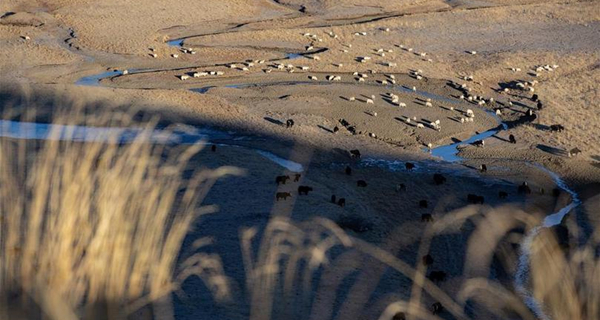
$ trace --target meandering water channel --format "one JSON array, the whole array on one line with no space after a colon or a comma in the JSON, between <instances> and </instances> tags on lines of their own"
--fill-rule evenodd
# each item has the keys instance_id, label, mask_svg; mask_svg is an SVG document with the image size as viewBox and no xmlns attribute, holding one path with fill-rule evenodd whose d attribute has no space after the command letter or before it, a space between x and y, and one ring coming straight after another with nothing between
<instances>
[{"instance_id":1,"label":"meandering water channel","mask_svg":"<svg viewBox=\"0 0 600 320\"><path fill-rule=\"evenodd\" d=\"M549 214L544 220L542 224L528 231L521 244L519 260L514 283L517 290L522 296L528 307L541 319L550 319L543 311L543 307L537 302L527 287L529 276L530 251L532 241L543 228L549 228L560 224L564 216L580 205L579 196L555 173L540 165L525 163L547 174L559 188L571 196L570 203L556 212ZM119 130L122 138L132 140L140 133L135 129L77 127L27 123L17 123L10 121L0 121L0 130L3 136L28 139L45 139L51 137L50 132L75 131L76 135L70 135L65 137L81 139L85 141L96 141L114 135L115 130ZM444 163L458 163L464 160L460 155L460 147L491 137L508 127L496 116L497 126L481 133L476 134L460 142L439 146L431 150L431 155L443 162L436 165L433 161L427 162L426 166L431 169ZM157 142L180 143L195 143L201 140L220 139L230 139L232 135L226 136L219 132L212 130L200 130L194 134L173 132L166 135L157 129L150 134L151 140ZM254 150L259 154L293 172L300 172L304 169L301 164L277 156L271 153L261 150ZM109 71L98 74L84 77L78 80L76 84L86 86L99 86L101 80L106 78L123 75L123 71ZM232 84L224 86L231 88L246 88L256 86L281 85L324 85L328 82L291 81L284 82L257 84ZM376 159L364 159L362 164L379 166L393 170L400 170L405 162ZM415 92L408 88L395 85L389 88L408 93L415 93L424 97L451 103L459 103L455 100L423 91ZM198 93L207 93L213 86L198 88L191 90ZM169 45L181 46L182 40L175 39L168 42Z\"/></svg>"}]
</instances>

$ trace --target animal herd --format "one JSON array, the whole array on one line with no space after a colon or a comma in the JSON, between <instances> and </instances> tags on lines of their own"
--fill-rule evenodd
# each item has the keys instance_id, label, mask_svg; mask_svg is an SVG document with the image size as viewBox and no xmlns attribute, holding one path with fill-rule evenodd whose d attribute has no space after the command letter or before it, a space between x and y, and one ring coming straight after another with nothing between
<instances>
[{"instance_id":1,"label":"animal herd","mask_svg":"<svg viewBox=\"0 0 600 320\"><path fill-rule=\"evenodd\" d=\"M486 98L472 93L472 88L465 83L456 83L452 85L463 94L459 97L468 103L481 106L486 105L497 106L496 101L492 98ZM532 93L530 100L536 103L537 112L546 108L534 88L536 81L529 82L518 82L511 88L504 88L500 93L507 93L511 90L520 90ZM434 223L434 215L428 211L431 205L427 199L418 199L418 207L422 209L421 221L425 223ZM275 178L275 183L279 186L287 186L291 181L299 183L301 179L301 174L295 174L293 178L289 175L280 175ZM538 119L538 115L533 108L528 108L520 117L518 121L522 123L531 123ZM430 281L437 283L445 281L447 277L446 272L439 270L433 270L426 276ZM486 200L483 195L470 193L466 195L467 203L475 205L484 205ZM310 54L314 49L317 42L323 42L323 39L313 34L305 33L304 36L309 38L311 42L306 47L306 54ZM475 114L472 109L468 109L457 118L460 123L473 122L475 118ZM418 123L414 125L417 129L428 127L441 132L442 128L439 120L432 120L429 124ZM297 185L297 196L309 196L315 190L311 185ZM222 75L223 72L206 72L186 74L179 76L180 80L209 75ZM433 183L436 187L448 183L447 177L440 173L433 173ZM332 194L330 200L331 204L344 208L347 203L345 198ZM406 103L399 101L399 97L390 92L385 98L395 106L406 107ZM277 201L285 201L293 197L292 191L278 191L275 196ZM517 187L517 194L524 195L530 195L532 190L526 181ZM346 100L351 102L360 100L369 105L374 105L376 101L375 96L362 100L351 97ZM348 150L349 157L354 160L361 160L361 153L358 149ZM558 124L549 125L549 131L559 133L565 131L565 126ZM422 263L426 266L431 266L435 263L433 257L429 254L422 257ZM431 306L433 314L443 313L444 308L441 303L437 302ZM292 72L298 69L291 65L275 64L275 68ZM354 134L358 131L355 126L351 125L344 120L339 123L350 132ZM396 84L395 76L388 75L386 79L378 82L383 85ZM361 73L354 72L355 80L359 82L365 82L369 75ZM369 184L365 179L357 179L356 188L368 188ZM294 119L288 119L280 126L291 129L296 125ZM362 63L370 63L373 59L367 55L357 57L356 61ZM421 69L411 72L411 76L418 80L424 79ZM395 191L399 193L408 191L405 183L395 185ZM330 82L343 80L340 75L328 75L324 78ZM382 48L371 54L382 57L391 52ZM508 199L510 193L501 189L498 193L498 199ZM485 146L485 140L476 140L470 144L481 149ZM344 170L345 175L351 176L355 173L352 167L346 166ZM407 171L415 169L415 163L405 162L404 166ZM488 170L487 164L480 164L478 171L485 174ZM516 144L518 139L511 133L508 138L509 143ZM407 317L402 313L398 313L392 319L397 320L403 320ZM462 79L469 82L476 82L472 75L465 75ZM390 67L397 66L395 62L385 61L380 64ZM253 66L249 63L238 68L243 71L247 71ZM433 107L431 100L423 101L424 107ZM503 115L503 108L494 108L496 115ZM569 153L575 155L582 151L574 147ZM355 36L368 36L368 32L355 32ZM421 58L428 55L424 52L413 52ZM319 56L313 54L304 57L320 60ZM315 81L320 80L315 75L308 75L309 79ZM560 189L553 189L553 194L558 197ZM340 130L336 125L330 132L336 133ZM299 70L308 71L310 67L300 66ZM337 35L330 31L329 37L337 39ZM400 46L404 50L412 53L413 49ZM477 55L477 51L467 50L470 55ZM343 63L335 62L333 66L342 67ZM389 28L384 28L379 31L389 32ZM549 69L542 67L537 73ZM520 68L513 68L513 72L519 72ZM371 116L377 116L377 112L372 111ZM407 117L406 122L410 123L412 119ZM216 151L214 144L211 150ZM375 134L369 133L370 136L375 137ZM412 91L418 90L413 86ZM234 68L238 66L229 65ZM513 105L509 100L508 104Z\"/></svg>"}]
</instances>

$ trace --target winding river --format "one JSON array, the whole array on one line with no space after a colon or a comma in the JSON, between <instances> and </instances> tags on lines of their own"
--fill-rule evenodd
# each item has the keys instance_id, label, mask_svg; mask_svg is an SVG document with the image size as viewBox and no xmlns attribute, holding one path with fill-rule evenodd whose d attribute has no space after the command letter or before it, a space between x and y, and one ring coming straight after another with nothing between
<instances>
[{"instance_id":1,"label":"winding river","mask_svg":"<svg viewBox=\"0 0 600 320\"><path fill-rule=\"evenodd\" d=\"M528 289L530 248L532 241L543 228L549 228L560 224L564 216L580 205L579 196L555 173L540 165L524 162L525 165L529 165L547 174L559 188L571 196L571 202L563 208L547 216L542 224L528 231L521 244L520 253L514 283L515 287L528 307L532 310L539 319L549 320L550 318L543 312L543 308L535 299ZM7 121L0 121L0 131L2 135L16 138L33 139L45 139L51 136L51 132L56 133L51 137L76 137L85 141L97 141L114 135L115 130L119 130L122 139L133 140L140 132L135 129L97 128L51 125L46 124L18 123ZM497 120L497 126L482 133L478 133L463 141L446 145L438 146L430 151L432 156L442 161L422 161L417 164L427 171L439 170L444 163L459 163L465 159L459 155L461 147L495 135L508 127L496 115L492 114ZM201 130L191 133L174 132L166 135L158 129L149 134L152 141L171 143L195 143L199 141L207 141L211 139L231 139L232 136L213 130ZM267 159L293 172L302 172L303 168L301 164L277 156L271 153L261 150L253 150ZM99 86L100 79L123 75L122 71L110 71L81 78L75 84L86 86ZM403 170L404 162L375 159L363 159L362 163L367 166L377 166L393 170ZM244 88L256 86L308 84L312 85L329 84L317 82L297 81L291 82L256 84L233 84L225 86L231 88ZM451 103L459 103L455 100L422 91L414 92L408 88L400 86L391 86L391 88L402 92L415 93L425 97ZM198 93L205 93L213 87L204 87L191 90ZM168 45L181 46L182 41L177 39L168 41ZM57 130L59 132L68 131L77 133L72 136L56 135ZM465 170L460 174L479 174L472 170ZM222 145L240 147L233 144Z\"/></svg>"}]
</instances>

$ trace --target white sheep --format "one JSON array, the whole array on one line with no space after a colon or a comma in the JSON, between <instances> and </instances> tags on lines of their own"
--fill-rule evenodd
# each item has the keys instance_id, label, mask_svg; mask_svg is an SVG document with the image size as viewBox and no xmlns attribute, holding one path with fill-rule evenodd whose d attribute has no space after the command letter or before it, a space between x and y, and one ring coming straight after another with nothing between
<instances>
[{"instance_id":1,"label":"white sheep","mask_svg":"<svg viewBox=\"0 0 600 320\"><path fill-rule=\"evenodd\" d=\"M361 77L362 78L358 78L357 81L360 82L365 82L365 79Z\"/></svg>"},{"instance_id":2,"label":"white sheep","mask_svg":"<svg viewBox=\"0 0 600 320\"><path fill-rule=\"evenodd\" d=\"M177 54L172 54L173 59L174 58L178 58L180 56Z\"/></svg>"},{"instance_id":3,"label":"white sheep","mask_svg":"<svg viewBox=\"0 0 600 320\"><path fill-rule=\"evenodd\" d=\"M224 75L224 72L222 71L217 71L216 74L217 75L219 76Z\"/></svg>"},{"instance_id":4,"label":"white sheep","mask_svg":"<svg viewBox=\"0 0 600 320\"><path fill-rule=\"evenodd\" d=\"M180 74L179 79L183 81L188 79L190 78L189 75L181 75Z\"/></svg>"},{"instance_id":5,"label":"white sheep","mask_svg":"<svg viewBox=\"0 0 600 320\"><path fill-rule=\"evenodd\" d=\"M374 101L371 99L366 99L366 103L369 104L374 104Z\"/></svg>"},{"instance_id":6,"label":"white sheep","mask_svg":"<svg viewBox=\"0 0 600 320\"><path fill-rule=\"evenodd\" d=\"M400 107L406 107L407 106L406 103L402 102L401 102L397 105Z\"/></svg>"},{"instance_id":7,"label":"white sheep","mask_svg":"<svg viewBox=\"0 0 600 320\"><path fill-rule=\"evenodd\" d=\"M470 51L468 52L472 55L476 55L478 53L475 51Z\"/></svg>"},{"instance_id":8,"label":"white sheep","mask_svg":"<svg viewBox=\"0 0 600 320\"><path fill-rule=\"evenodd\" d=\"M467 109L467 113L466 111L467 117L472 118L474 117L474 113L473 110L469 109Z\"/></svg>"},{"instance_id":9,"label":"white sheep","mask_svg":"<svg viewBox=\"0 0 600 320\"><path fill-rule=\"evenodd\" d=\"M353 102L357 99L353 96L351 98L350 96L348 100L352 102Z\"/></svg>"},{"instance_id":10,"label":"white sheep","mask_svg":"<svg viewBox=\"0 0 600 320\"><path fill-rule=\"evenodd\" d=\"M335 81L341 81L341 76L336 76L332 79Z\"/></svg>"},{"instance_id":11,"label":"white sheep","mask_svg":"<svg viewBox=\"0 0 600 320\"><path fill-rule=\"evenodd\" d=\"M430 103L429 101L425 103L425 106L428 107L432 107L433 106L431 102Z\"/></svg>"},{"instance_id":12,"label":"white sheep","mask_svg":"<svg viewBox=\"0 0 600 320\"><path fill-rule=\"evenodd\" d=\"M417 90L418 89L414 86L411 88L413 89L411 90L416 92Z\"/></svg>"},{"instance_id":13,"label":"white sheep","mask_svg":"<svg viewBox=\"0 0 600 320\"><path fill-rule=\"evenodd\" d=\"M424 125L420 123L418 123L417 126L417 128L424 128Z\"/></svg>"},{"instance_id":14,"label":"white sheep","mask_svg":"<svg viewBox=\"0 0 600 320\"><path fill-rule=\"evenodd\" d=\"M315 76L311 76L313 75L309 76L309 79L315 81L316 81L319 79Z\"/></svg>"},{"instance_id":15,"label":"white sheep","mask_svg":"<svg viewBox=\"0 0 600 320\"><path fill-rule=\"evenodd\" d=\"M300 66L301 70L305 71L309 70L309 67L307 66L301 66L301 68Z\"/></svg>"},{"instance_id":16,"label":"white sheep","mask_svg":"<svg viewBox=\"0 0 600 320\"><path fill-rule=\"evenodd\" d=\"M157 58L159 56L155 53L151 53L150 56L154 58Z\"/></svg>"}]
</instances>

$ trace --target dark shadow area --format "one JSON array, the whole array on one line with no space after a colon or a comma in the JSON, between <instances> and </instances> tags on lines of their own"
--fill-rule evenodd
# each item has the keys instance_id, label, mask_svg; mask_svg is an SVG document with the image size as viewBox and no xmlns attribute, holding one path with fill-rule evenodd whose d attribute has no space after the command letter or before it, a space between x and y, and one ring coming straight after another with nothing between
<instances>
[{"instance_id":1,"label":"dark shadow area","mask_svg":"<svg viewBox=\"0 0 600 320\"><path fill-rule=\"evenodd\" d=\"M335 132L331 129L325 127L321 125L318 125L319 128L325 131L330 133L334 133Z\"/></svg>"},{"instance_id":2,"label":"dark shadow area","mask_svg":"<svg viewBox=\"0 0 600 320\"><path fill-rule=\"evenodd\" d=\"M542 151L549 153L553 155L562 156L566 156L568 155L568 151L563 149L561 149L547 145L539 144L535 146L537 147L536 148Z\"/></svg>"},{"instance_id":3,"label":"dark shadow area","mask_svg":"<svg viewBox=\"0 0 600 320\"><path fill-rule=\"evenodd\" d=\"M408 296L411 277L402 275L374 257L357 250L372 244L415 267L423 258L417 256L418 244L427 226L452 211L467 206L467 193L491 192L494 196L486 197L486 205L499 206L510 202L525 203L525 195L511 195L508 201L500 201L496 195L499 190L516 190L516 185L494 180L483 180L478 175L472 176L473 166L467 170L424 161L409 170L406 159L391 159L379 161L378 155L369 153L366 145L359 142L329 149L301 143L260 129L244 127L244 122L225 125L216 121L183 113L153 110L136 110L134 119L146 122L160 116L159 127L182 124L232 133L232 138L220 139L215 151L204 151L193 157L190 167L206 166L212 168L227 165L245 168L247 175L219 180L208 193L203 205L218 205L220 211L200 218L185 238L179 262L196 249L198 238L210 239L209 244L201 249L204 254L218 256L222 262L225 278L215 279L229 283L231 301L217 303L210 291L213 284L197 277L188 278L173 298L175 319L249 319L251 303L264 301L260 290L255 301L250 298L253 292L248 276L266 274L273 269L255 269L264 253L261 242L271 216L288 217L296 223L290 238L278 237L287 247L277 256L269 257L268 263L293 261L291 257L298 257L297 269L302 276L291 279L295 292L285 292L279 284L272 290L275 319L307 319L308 310L328 315L327 310L344 319L378 319L388 299ZM475 225L469 222L434 240L428 253L435 259L427 274L434 270L447 273L449 279L438 282L442 287L461 277L465 263L465 237L472 233ZM331 251L321 252L314 240L325 233L308 234L309 227L319 225L311 217L322 217L338 223L341 229L362 240L345 249L337 243ZM43 104L42 113L35 115L35 121L51 121L55 110L65 105L53 93L40 91L29 97ZM294 173L254 152L264 149L286 159L300 162L305 168L298 181L294 181ZM104 102L90 102L85 111L95 114L107 109L127 112L129 106L109 106ZM10 105L27 107L26 99L0 91L0 101ZM130 319L150 319L156 315L149 306L130 315ZM449 182L438 186L433 186L432 173L443 171ZM109 304L99 303L93 320L115 319L102 312ZM495 261L493 274L510 284L510 272L497 272L502 263ZM373 157L374 163L351 157L348 149L360 149L366 159ZM250 263L242 258L244 237L249 237ZM319 301L306 301L306 294L322 290ZM315 188L309 194L300 196L297 191L300 185ZM289 174L292 180L278 186L275 177ZM277 202L274 196L280 192L290 193L291 197ZM356 188L357 180L367 180L369 188ZM283 126L283 121L269 117L263 118L270 123ZM420 199L428 201L428 208L418 208ZM433 222L422 221L422 214L430 214ZM341 119L340 124L349 130L353 125ZM319 129L331 132L328 128L318 124ZM355 306L361 306L361 312L355 312ZM415 126L398 117L394 119ZM328 263L318 264L320 257ZM322 282L331 285L321 289ZM274 228L277 233L287 228ZM425 295L429 307L431 297ZM348 173L344 170L347 166L352 170ZM7 116L18 119L18 114ZM401 182L405 188L397 188ZM451 319L447 312L443 317Z\"/></svg>"},{"instance_id":4,"label":"dark shadow area","mask_svg":"<svg viewBox=\"0 0 600 320\"><path fill-rule=\"evenodd\" d=\"M284 123L281 121L280 120L269 117L264 117L264 119L271 123L281 126L284 126Z\"/></svg>"}]
</instances>

